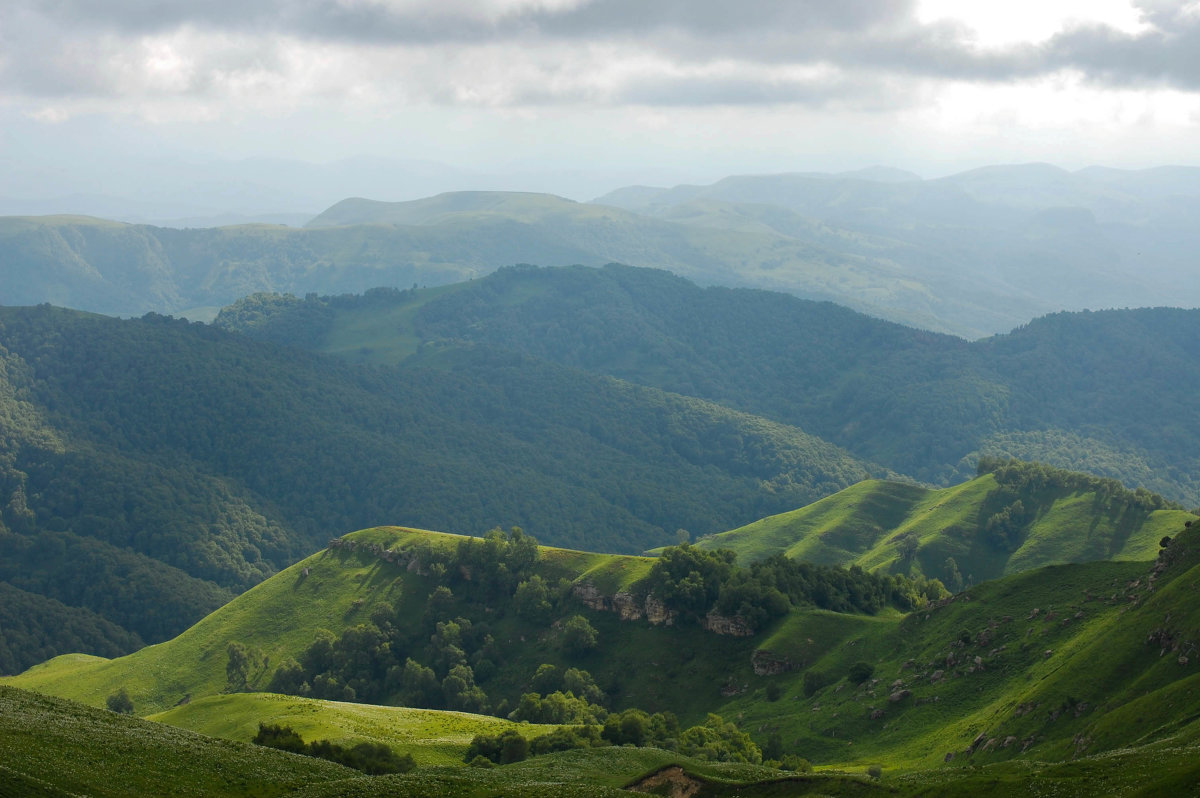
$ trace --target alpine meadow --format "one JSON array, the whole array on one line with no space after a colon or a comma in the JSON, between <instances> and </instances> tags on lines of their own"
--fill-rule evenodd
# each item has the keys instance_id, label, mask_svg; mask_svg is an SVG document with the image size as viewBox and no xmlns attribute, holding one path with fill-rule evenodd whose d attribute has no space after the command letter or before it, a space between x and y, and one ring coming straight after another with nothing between
<instances>
[{"instance_id":1,"label":"alpine meadow","mask_svg":"<svg viewBox=\"0 0 1200 798\"><path fill-rule=\"evenodd\" d=\"M17 1L0 7L0 747L0 798L467 798L660 795L675 798L1157 798L1200 795L1200 125L1200 13L1183 0L1037 3L859 2L516 0L199 4Z\"/></svg>"}]
</instances>

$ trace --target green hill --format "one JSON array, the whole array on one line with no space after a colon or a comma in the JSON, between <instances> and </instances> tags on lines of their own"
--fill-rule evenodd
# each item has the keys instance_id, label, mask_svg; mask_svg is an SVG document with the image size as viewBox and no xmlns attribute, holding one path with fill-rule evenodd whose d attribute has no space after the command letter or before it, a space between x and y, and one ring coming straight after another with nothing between
<instances>
[{"instance_id":1,"label":"green hill","mask_svg":"<svg viewBox=\"0 0 1200 798\"><path fill-rule=\"evenodd\" d=\"M1114 796L1180 788L1194 780L1200 701L1195 670L1200 606L1193 584L1200 575L1200 526L1179 529L1153 562L1105 562L1047 567L990 581L910 613L845 614L797 606L749 638L715 634L682 617L672 626L657 626L582 604L636 589L649 573L649 560L544 548L534 568L548 580L556 574L597 591L562 593L551 615L527 616L520 598L485 599L498 572L471 566L447 583L455 586L444 613L466 612L483 624L503 655L480 681L494 698L509 689L527 690L538 661L588 668L608 693L613 710L630 705L677 711L684 723L698 722L708 711L736 719L758 744L854 773L881 765L886 787L902 795L1019 794L1030 785L1071 796L1101 789ZM291 720L305 729L339 739L379 739L413 750L429 764L450 762L471 730L502 721L255 694L224 695L225 647L233 639L263 650L267 663L249 681L260 685L323 624L334 632L333 652L370 631L412 621L432 600L438 551L459 550L461 538L383 527L361 532L247 592L178 638L119 659L60 657L5 683L100 704L114 689L127 688L138 713L167 710L157 718L243 740L259 720ZM435 769L426 775L468 791L477 779L500 779L512 789L565 763L565 753L487 774ZM568 653L561 644L564 627L553 621L580 613L600 632L594 653ZM624 750L569 751L581 773ZM390 781L342 785L366 796L408 777L389 777ZM642 775L671 760L661 753L638 754ZM619 787L637 777L628 763L612 771L623 774ZM745 770L741 779L762 782L764 770ZM397 614L380 611L386 600Z\"/></svg>"},{"instance_id":2,"label":"green hill","mask_svg":"<svg viewBox=\"0 0 1200 798\"><path fill-rule=\"evenodd\" d=\"M935 490L905 483L869 480L807 506L697 541L699 548L735 550L741 562L760 560L777 553L815 563L850 565L895 572L916 572L937 578L954 588L1048 565L1099 560L1147 560L1157 555L1160 540L1196 517L1188 511L1165 508L1158 498L1125 490L1112 482L1030 464L1011 463L956 487Z\"/></svg>"},{"instance_id":3,"label":"green hill","mask_svg":"<svg viewBox=\"0 0 1200 798\"><path fill-rule=\"evenodd\" d=\"M688 781L705 787L712 794L774 795L784 786L791 795L881 796L887 791L859 776L811 775L781 779L778 771L754 766L706 762L663 750L625 747L555 753L496 769L422 765L411 774L369 777L331 762L198 734L12 688L0 687L0 739L5 755L0 765L0 794L6 798L65 798L79 794L107 798L163 795L198 796L342 796L475 796L484 795L618 797L630 794L624 789L678 768Z\"/></svg>"},{"instance_id":4,"label":"green hill","mask_svg":"<svg viewBox=\"0 0 1200 798\"><path fill-rule=\"evenodd\" d=\"M0 685L0 792L5 798L87 796L147 796L168 794L183 796L287 796L305 785L350 778L358 773L332 763L250 745L222 740Z\"/></svg>"},{"instance_id":5,"label":"green hill","mask_svg":"<svg viewBox=\"0 0 1200 798\"><path fill-rule=\"evenodd\" d=\"M364 741L384 744L411 754L419 766L460 766L472 738L480 734L498 734L507 729L514 729L529 739L551 732L554 726L513 722L485 715L446 711L337 702L265 693L213 695L149 716L149 720L219 738L247 742L252 742L260 723L290 726L306 740L325 739L348 746Z\"/></svg>"}]
</instances>

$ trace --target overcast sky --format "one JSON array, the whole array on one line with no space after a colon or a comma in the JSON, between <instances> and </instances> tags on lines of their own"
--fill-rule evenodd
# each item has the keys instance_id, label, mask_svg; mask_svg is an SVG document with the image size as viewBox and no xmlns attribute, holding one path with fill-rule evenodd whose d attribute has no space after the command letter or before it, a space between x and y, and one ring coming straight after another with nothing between
<instances>
[{"instance_id":1,"label":"overcast sky","mask_svg":"<svg viewBox=\"0 0 1200 798\"><path fill-rule=\"evenodd\" d=\"M360 155L435 161L471 171L594 171L623 178L645 172L648 182L712 179L728 173L845 170L883 163L931 177L985 164L1048 161L1071 169L1094 163L1126 167L1200 163L1200 1L1140 0L456 0L5 0L0 6L0 165L8 179L0 196L12 196L41 173L50 192L84 163L133 164L141 159L273 157L327 162Z\"/></svg>"}]
</instances>

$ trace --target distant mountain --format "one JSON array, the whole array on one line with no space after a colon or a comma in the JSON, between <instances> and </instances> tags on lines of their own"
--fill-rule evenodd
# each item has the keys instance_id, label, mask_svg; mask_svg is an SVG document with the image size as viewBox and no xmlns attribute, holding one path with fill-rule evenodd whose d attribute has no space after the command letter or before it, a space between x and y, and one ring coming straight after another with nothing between
<instances>
[{"instance_id":1,"label":"distant mountain","mask_svg":"<svg viewBox=\"0 0 1200 798\"><path fill-rule=\"evenodd\" d=\"M700 287L661 271L611 266L601 269L511 268L437 293L308 300L255 298L228 310L218 322L276 342L321 349L368 362L399 362L424 341L469 340L723 404L803 428L864 458L925 481L944 484L971 477L979 453L1013 456L1119 479L1194 506L1200 505L1200 430L1190 421L1200 381L1200 310L1158 309L1053 314L1004 335L971 343L870 318L836 306L763 291Z\"/></svg>"},{"instance_id":2,"label":"distant mountain","mask_svg":"<svg viewBox=\"0 0 1200 798\"><path fill-rule=\"evenodd\" d=\"M772 285L819 298L839 298L870 312L886 313L917 325L940 326L935 309L941 302L928 287L916 286L890 265L833 256L828 252L781 238L773 231L744 232L693 227L545 195L468 193L409 203L381 203L353 199L320 216L305 230L263 225L187 230L128 225L76 217L0 218L0 251L12 275L0 290L0 303L20 305L45 302L110 314L135 315L150 311L173 313L199 306L223 305L256 291L285 291L299 294L359 292L378 286L439 285L479 276L513 263L590 264L624 261L668 267L706 283ZM848 295L842 284L869 286L880 301Z\"/></svg>"},{"instance_id":3,"label":"distant mountain","mask_svg":"<svg viewBox=\"0 0 1200 798\"><path fill-rule=\"evenodd\" d=\"M987 167L935 180L885 182L842 176L796 174L730 177L708 186L621 189L594 200L661 218L707 226L713 221L712 208L720 208L726 228L734 216L766 224L782 234L837 254L891 263L939 296L978 307L976 330L998 333L1050 311L1147 305L1200 306L1200 286L1187 265L1200 240L1195 220L1200 214L1200 169L1169 167L1133 172L1095 168L1072 173L1046 164ZM968 330L967 316L955 316L955 332Z\"/></svg>"},{"instance_id":4,"label":"distant mountain","mask_svg":"<svg viewBox=\"0 0 1200 798\"><path fill-rule=\"evenodd\" d=\"M1123 306L1200 306L1200 285L1192 277L1192 254L1200 244L1200 197L1194 172L1179 168L1130 173L1094 169L1071 173L1045 164L990 167L933 181L878 168L853 173L734 176L708 186L630 187L585 204L539 193L462 191L402 202L350 199L337 203L299 229L265 224L182 230L64 217L0 217L0 253L10 272L0 295L3 304L52 303L125 316L219 306L256 291L335 294L383 286L439 285L477 277L516 263L599 266L611 262L667 269L703 284L767 288L840 304L907 325L974 338L1008 330L1052 311ZM216 222L194 208L175 223ZM295 223L296 215L250 217Z\"/></svg>"}]
</instances>

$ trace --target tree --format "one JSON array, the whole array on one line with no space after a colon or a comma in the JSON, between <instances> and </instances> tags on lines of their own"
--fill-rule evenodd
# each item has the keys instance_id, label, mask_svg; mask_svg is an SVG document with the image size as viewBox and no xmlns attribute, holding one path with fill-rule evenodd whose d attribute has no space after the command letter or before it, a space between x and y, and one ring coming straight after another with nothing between
<instances>
[{"instance_id":1,"label":"tree","mask_svg":"<svg viewBox=\"0 0 1200 798\"><path fill-rule=\"evenodd\" d=\"M535 621L544 620L549 614L552 608L550 601L550 592L541 576L535 574L518 584L514 597L514 606L517 614L524 618Z\"/></svg>"},{"instance_id":2,"label":"tree","mask_svg":"<svg viewBox=\"0 0 1200 798\"><path fill-rule=\"evenodd\" d=\"M598 641L598 634L594 627L581 615L575 615L564 624L563 644L568 651L577 654L581 654L596 648Z\"/></svg>"},{"instance_id":3,"label":"tree","mask_svg":"<svg viewBox=\"0 0 1200 798\"><path fill-rule=\"evenodd\" d=\"M123 687L107 697L106 704L108 709L115 713L131 715L134 713L134 707L131 699L126 689Z\"/></svg>"},{"instance_id":4,"label":"tree","mask_svg":"<svg viewBox=\"0 0 1200 798\"><path fill-rule=\"evenodd\" d=\"M266 663L266 658L260 648L249 648L245 644L232 640L227 647L228 660L226 670L228 692L238 692L246 690L252 675L256 674Z\"/></svg>"},{"instance_id":5,"label":"tree","mask_svg":"<svg viewBox=\"0 0 1200 798\"><path fill-rule=\"evenodd\" d=\"M946 585L953 593L961 592L964 586L964 580L958 566L956 560L952 557L948 557L945 562L944 567L947 576Z\"/></svg>"}]
</instances>

